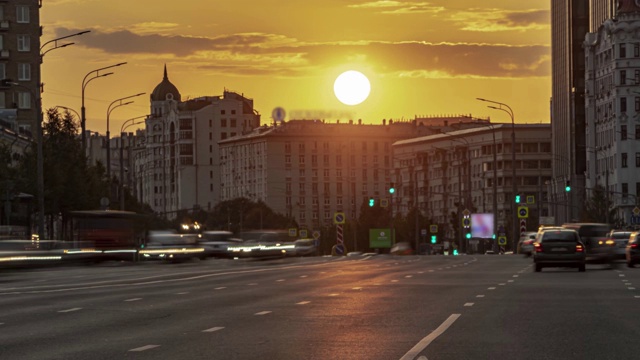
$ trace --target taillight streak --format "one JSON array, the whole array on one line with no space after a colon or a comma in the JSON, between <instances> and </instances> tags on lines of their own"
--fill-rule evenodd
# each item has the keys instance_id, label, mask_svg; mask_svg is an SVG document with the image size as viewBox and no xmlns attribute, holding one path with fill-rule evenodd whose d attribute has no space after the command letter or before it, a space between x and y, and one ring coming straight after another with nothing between
<instances>
[{"instance_id":1,"label":"taillight streak","mask_svg":"<svg viewBox=\"0 0 640 360\"><path fill-rule=\"evenodd\" d=\"M582 245L576 245L576 252L584 252L584 249Z\"/></svg>"},{"instance_id":2,"label":"taillight streak","mask_svg":"<svg viewBox=\"0 0 640 360\"><path fill-rule=\"evenodd\" d=\"M541 244L537 243L534 243L534 248L536 252L542 252L543 250Z\"/></svg>"}]
</instances>

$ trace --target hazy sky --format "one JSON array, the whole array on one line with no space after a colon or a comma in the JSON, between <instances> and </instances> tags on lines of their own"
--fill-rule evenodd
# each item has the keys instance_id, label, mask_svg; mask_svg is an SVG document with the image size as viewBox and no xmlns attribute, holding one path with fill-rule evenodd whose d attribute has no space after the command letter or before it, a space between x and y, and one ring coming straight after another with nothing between
<instances>
[{"instance_id":1,"label":"hazy sky","mask_svg":"<svg viewBox=\"0 0 640 360\"><path fill-rule=\"evenodd\" d=\"M142 0L45 0L40 11L44 30L42 42L83 30L92 30L87 34L69 39L74 45L46 53L42 67L44 87L43 104L46 108L61 105L80 111L82 79L92 70L125 61L129 64L113 69L113 75L93 80L86 86L87 129L105 132L107 106L116 99L142 92L148 93L135 99L135 103L113 110L110 117L112 135L118 133L124 120L149 113L149 94L162 79L163 65L167 64L169 77L185 99L207 95L221 95L225 88L254 99L255 108L261 113L263 123L270 122L272 108L282 106L293 117L322 116L329 120L361 119L367 123L381 123L382 119L411 119L415 116L470 114L500 122L511 121L506 113L489 109L475 98L481 97L506 103L514 109L516 122L549 122L550 78L550 49L549 0L510 1L494 0L369 1L365 0L191 0L172 1ZM371 80L371 96L359 106L342 105L333 95L333 82L340 73L350 69L361 71Z\"/></svg>"}]
</instances>

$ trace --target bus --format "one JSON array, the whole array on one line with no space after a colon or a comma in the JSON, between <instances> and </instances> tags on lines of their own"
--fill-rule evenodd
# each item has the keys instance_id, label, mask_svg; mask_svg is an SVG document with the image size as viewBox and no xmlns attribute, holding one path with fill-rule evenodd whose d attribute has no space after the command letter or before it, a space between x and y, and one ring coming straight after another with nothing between
<instances>
[{"instance_id":1,"label":"bus","mask_svg":"<svg viewBox=\"0 0 640 360\"><path fill-rule=\"evenodd\" d=\"M117 260L138 261L138 250L145 245L146 234L145 217L135 212L104 210L97 210L93 211L71 211L70 231L66 232L69 236L61 242L67 257L94 260Z\"/></svg>"}]
</instances>

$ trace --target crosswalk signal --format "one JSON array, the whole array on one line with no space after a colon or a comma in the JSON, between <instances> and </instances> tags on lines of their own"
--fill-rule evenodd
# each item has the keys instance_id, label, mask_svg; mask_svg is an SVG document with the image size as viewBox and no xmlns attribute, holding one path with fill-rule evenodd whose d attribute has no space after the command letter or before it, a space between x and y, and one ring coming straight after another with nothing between
<instances>
[{"instance_id":1,"label":"crosswalk signal","mask_svg":"<svg viewBox=\"0 0 640 360\"><path fill-rule=\"evenodd\" d=\"M570 180L567 180L565 184L565 190L566 192L570 192L571 190L571 185Z\"/></svg>"},{"instance_id":2,"label":"crosswalk signal","mask_svg":"<svg viewBox=\"0 0 640 360\"><path fill-rule=\"evenodd\" d=\"M434 244L435 244L437 240L437 236L435 235L431 235L431 243Z\"/></svg>"},{"instance_id":3,"label":"crosswalk signal","mask_svg":"<svg viewBox=\"0 0 640 360\"><path fill-rule=\"evenodd\" d=\"M375 199L372 197L370 197L369 200L369 207L373 207L375 204Z\"/></svg>"}]
</instances>

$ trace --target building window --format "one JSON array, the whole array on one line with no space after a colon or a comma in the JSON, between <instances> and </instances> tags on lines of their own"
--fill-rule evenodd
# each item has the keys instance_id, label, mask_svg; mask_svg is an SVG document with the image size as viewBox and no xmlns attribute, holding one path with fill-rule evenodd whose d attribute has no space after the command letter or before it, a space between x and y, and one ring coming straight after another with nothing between
<instances>
[{"instance_id":1,"label":"building window","mask_svg":"<svg viewBox=\"0 0 640 360\"><path fill-rule=\"evenodd\" d=\"M628 164L627 157L627 153L622 153L621 156L621 167L623 168L627 168Z\"/></svg>"},{"instance_id":2,"label":"building window","mask_svg":"<svg viewBox=\"0 0 640 360\"><path fill-rule=\"evenodd\" d=\"M236 110L231 110L231 114L236 114Z\"/></svg>"},{"instance_id":3,"label":"building window","mask_svg":"<svg viewBox=\"0 0 640 360\"><path fill-rule=\"evenodd\" d=\"M619 74L620 74L620 83L621 85L625 85L626 83L626 70L621 70Z\"/></svg>"},{"instance_id":4,"label":"building window","mask_svg":"<svg viewBox=\"0 0 640 360\"><path fill-rule=\"evenodd\" d=\"M29 7L26 5L17 5L16 10L16 18L18 23L28 23L30 22L30 18Z\"/></svg>"},{"instance_id":5,"label":"building window","mask_svg":"<svg viewBox=\"0 0 640 360\"><path fill-rule=\"evenodd\" d=\"M635 157L635 159L636 167L640 167L640 153L636 152Z\"/></svg>"},{"instance_id":6,"label":"building window","mask_svg":"<svg viewBox=\"0 0 640 360\"><path fill-rule=\"evenodd\" d=\"M29 35L22 34L18 34L20 35L17 35L17 50L20 52L26 52L30 51L30 39Z\"/></svg>"},{"instance_id":7,"label":"building window","mask_svg":"<svg viewBox=\"0 0 640 360\"><path fill-rule=\"evenodd\" d=\"M621 184L622 186L622 193L625 198L628 194L628 183L623 183Z\"/></svg>"},{"instance_id":8,"label":"building window","mask_svg":"<svg viewBox=\"0 0 640 360\"><path fill-rule=\"evenodd\" d=\"M19 63L18 66L18 80L23 81L27 81L31 80L31 65L28 63Z\"/></svg>"},{"instance_id":9,"label":"building window","mask_svg":"<svg viewBox=\"0 0 640 360\"><path fill-rule=\"evenodd\" d=\"M305 155L299 155L299 164L304 165L305 163Z\"/></svg>"},{"instance_id":10,"label":"building window","mask_svg":"<svg viewBox=\"0 0 640 360\"><path fill-rule=\"evenodd\" d=\"M621 125L621 129L620 133L621 137L621 141L627 140L627 126L625 125Z\"/></svg>"},{"instance_id":11,"label":"building window","mask_svg":"<svg viewBox=\"0 0 640 360\"><path fill-rule=\"evenodd\" d=\"M635 110L636 112L640 112L640 97L635 97Z\"/></svg>"},{"instance_id":12,"label":"building window","mask_svg":"<svg viewBox=\"0 0 640 360\"><path fill-rule=\"evenodd\" d=\"M226 113L225 110L221 110L220 114L221 112L221 115L224 115Z\"/></svg>"},{"instance_id":13,"label":"building window","mask_svg":"<svg viewBox=\"0 0 640 360\"><path fill-rule=\"evenodd\" d=\"M222 118L221 121L221 127L227 127L227 120L226 118Z\"/></svg>"},{"instance_id":14,"label":"building window","mask_svg":"<svg viewBox=\"0 0 640 360\"><path fill-rule=\"evenodd\" d=\"M636 140L640 139L640 125L636 124L638 125L635 125L635 138Z\"/></svg>"},{"instance_id":15,"label":"building window","mask_svg":"<svg viewBox=\"0 0 640 360\"><path fill-rule=\"evenodd\" d=\"M2 109L6 108L6 101L5 99L6 93L2 92L0 92L0 109Z\"/></svg>"},{"instance_id":16,"label":"building window","mask_svg":"<svg viewBox=\"0 0 640 360\"><path fill-rule=\"evenodd\" d=\"M621 97L620 100L620 110L623 114L624 113L627 111L627 101L626 97Z\"/></svg>"},{"instance_id":17,"label":"building window","mask_svg":"<svg viewBox=\"0 0 640 360\"><path fill-rule=\"evenodd\" d=\"M289 155L285 155L285 164L291 164L291 156Z\"/></svg>"},{"instance_id":18,"label":"building window","mask_svg":"<svg viewBox=\"0 0 640 360\"><path fill-rule=\"evenodd\" d=\"M6 63L0 63L0 79L6 79ZM1 49L1 45L0 47Z\"/></svg>"},{"instance_id":19,"label":"building window","mask_svg":"<svg viewBox=\"0 0 640 360\"><path fill-rule=\"evenodd\" d=\"M18 95L18 107L21 109L30 109L31 107L31 97L29 92L19 92Z\"/></svg>"},{"instance_id":20,"label":"building window","mask_svg":"<svg viewBox=\"0 0 640 360\"><path fill-rule=\"evenodd\" d=\"M235 128L236 126L237 128L237 120L235 118L231 118L233 119L230 119L230 126Z\"/></svg>"},{"instance_id":21,"label":"building window","mask_svg":"<svg viewBox=\"0 0 640 360\"><path fill-rule=\"evenodd\" d=\"M634 57L640 57L640 44L636 44L638 43L634 44Z\"/></svg>"}]
</instances>

